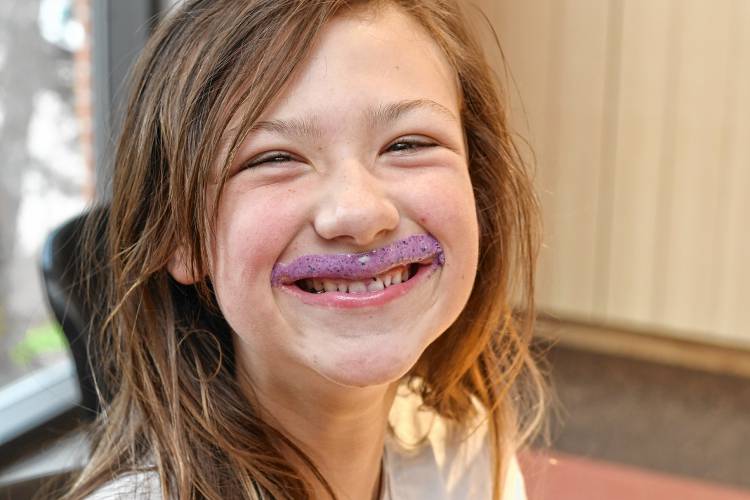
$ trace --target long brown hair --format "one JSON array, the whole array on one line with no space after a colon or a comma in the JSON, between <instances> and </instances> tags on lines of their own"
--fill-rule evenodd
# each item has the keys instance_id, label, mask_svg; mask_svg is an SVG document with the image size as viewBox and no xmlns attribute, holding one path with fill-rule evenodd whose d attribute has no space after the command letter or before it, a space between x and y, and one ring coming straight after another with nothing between
<instances>
[{"instance_id":1,"label":"long brown hair","mask_svg":"<svg viewBox=\"0 0 750 500\"><path fill-rule=\"evenodd\" d=\"M331 488L312 462L280 431L261 419L256 407L240 389L236 379L231 331L220 314L208 279L194 286L180 286L168 274L165 267L179 243L190 252L192 269L204 276L214 217L206 192L230 121L241 118L225 159L220 185L225 181L227 167L246 133L304 59L317 34L329 19L347 9L395 4L416 19L442 49L455 70L460 85L463 121L480 230L480 259L474 289L459 319L427 349L410 373L408 387L421 396L424 406L461 427L474 420L478 400L486 411L492 442L494 499L500 499L501 474L510 453L535 430L542 416L543 382L529 349L534 323L534 271L539 236L537 204L530 177L515 146L507 122L505 98L456 0L187 0L166 17L156 29L134 70L131 93L115 156L113 192L106 229L106 300L96 316L101 322L92 339L102 391L102 411L92 427L93 455L64 498L78 500L118 475L150 468L158 473L165 498L256 498L260 492L277 499L311 498L309 486L281 452L282 445L292 447L332 496Z\"/></svg>"}]
</instances>

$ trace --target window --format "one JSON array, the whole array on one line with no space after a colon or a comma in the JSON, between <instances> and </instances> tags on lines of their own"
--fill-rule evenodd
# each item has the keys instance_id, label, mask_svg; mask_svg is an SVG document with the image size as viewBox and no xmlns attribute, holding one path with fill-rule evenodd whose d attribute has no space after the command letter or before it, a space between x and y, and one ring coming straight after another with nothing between
<instances>
[{"instance_id":1,"label":"window","mask_svg":"<svg viewBox=\"0 0 750 500\"><path fill-rule=\"evenodd\" d=\"M96 193L105 199L109 175L107 167L112 153L112 114L124 95L123 83L132 63L144 45L156 14L176 2L169 0L30 0L0 3L0 211L0 447L27 431L34 431L50 419L73 407L80 399L74 364L64 337L48 310L38 267L41 244L51 229L85 209Z\"/></svg>"},{"instance_id":2,"label":"window","mask_svg":"<svg viewBox=\"0 0 750 500\"><path fill-rule=\"evenodd\" d=\"M94 182L92 158L90 60L88 1L60 0L30 0L5 4L0 11L0 149L3 159L0 163L0 307L0 443L5 442L70 407L78 397L75 370L62 332L48 311L38 263L42 243L51 229L84 210L92 196Z\"/></svg>"}]
</instances>

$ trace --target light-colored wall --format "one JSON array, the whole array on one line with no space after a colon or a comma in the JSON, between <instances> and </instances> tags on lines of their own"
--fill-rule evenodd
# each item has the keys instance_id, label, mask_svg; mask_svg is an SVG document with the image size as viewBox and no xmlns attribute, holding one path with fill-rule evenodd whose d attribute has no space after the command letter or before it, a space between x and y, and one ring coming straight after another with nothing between
<instances>
[{"instance_id":1,"label":"light-colored wall","mask_svg":"<svg viewBox=\"0 0 750 500\"><path fill-rule=\"evenodd\" d=\"M743 0L481 0L477 2L493 22L517 86L513 109L515 128L531 142L537 158L537 184L541 193L546 231L538 284L540 309L560 317L623 326L668 335L750 347L750 179L750 29L750 2ZM497 63L497 50L488 50Z\"/></svg>"}]
</instances>

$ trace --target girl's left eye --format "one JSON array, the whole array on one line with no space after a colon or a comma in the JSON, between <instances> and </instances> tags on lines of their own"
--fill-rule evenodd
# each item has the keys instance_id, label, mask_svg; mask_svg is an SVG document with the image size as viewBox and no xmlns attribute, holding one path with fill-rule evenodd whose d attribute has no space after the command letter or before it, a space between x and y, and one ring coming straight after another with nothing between
<instances>
[{"instance_id":1,"label":"girl's left eye","mask_svg":"<svg viewBox=\"0 0 750 500\"><path fill-rule=\"evenodd\" d=\"M422 148L427 148L437 146L437 144L426 139L410 138L402 138L395 141L388 146L385 151L389 153L406 154L413 153Z\"/></svg>"}]
</instances>

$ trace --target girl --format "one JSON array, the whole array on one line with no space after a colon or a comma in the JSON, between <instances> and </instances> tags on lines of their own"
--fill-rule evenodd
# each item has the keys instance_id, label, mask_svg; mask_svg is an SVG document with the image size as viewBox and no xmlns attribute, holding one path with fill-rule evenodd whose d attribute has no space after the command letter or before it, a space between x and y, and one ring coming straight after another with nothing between
<instances>
[{"instance_id":1,"label":"girl","mask_svg":"<svg viewBox=\"0 0 750 500\"><path fill-rule=\"evenodd\" d=\"M106 388L90 461L64 498L157 498L516 499L525 497L514 454L540 420L542 385L528 346L533 325L533 271L537 245L536 204L530 181L511 140L502 103L490 69L456 2L450 0L187 0L159 26L139 62L117 152L107 235L109 287L98 344Z\"/></svg>"}]
</instances>

